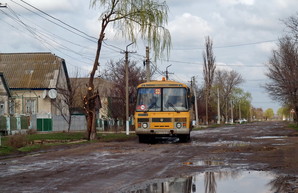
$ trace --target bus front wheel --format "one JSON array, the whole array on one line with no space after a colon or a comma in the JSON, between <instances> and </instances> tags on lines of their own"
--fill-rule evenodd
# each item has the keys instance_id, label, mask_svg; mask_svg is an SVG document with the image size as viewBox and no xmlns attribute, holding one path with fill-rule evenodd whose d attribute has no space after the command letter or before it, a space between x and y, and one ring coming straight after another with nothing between
<instances>
[{"instance_id":1,"label":"bus front wheel","mask_svg":"<svg viewBox=\"0 0 298 193\"><path fill-rule=\"evenodd\" d=\"M182 135L179 135L179 139L181 143L182 142L185 143L190 141L190 134L186 134Z\"/></svg>"}]
</instances>

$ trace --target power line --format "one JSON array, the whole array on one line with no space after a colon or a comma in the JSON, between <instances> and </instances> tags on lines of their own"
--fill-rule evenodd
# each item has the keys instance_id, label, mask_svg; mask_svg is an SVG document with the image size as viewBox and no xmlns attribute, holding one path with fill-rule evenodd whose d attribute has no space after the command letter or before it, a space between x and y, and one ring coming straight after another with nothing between
<instances>
[{"instance_id":1,"label":"power line","mask_svg":"<svg viewBox=\"0 0 298 193\"><path fill-rule=\"evenodd\" d=\"M216 66L231 67L250 67L263 68L267 66L261 65L237 65L221 64L216 64ZM201 62L192 62L186 61L170 60L166 60L160 59L160 61L167 62L177 63L186 64L194 64L203 65L203 63Z\"/></svg>"},{"instance_id":2,"label":"power line","mask_svg":"<svg viewBox=\"0 0 298 193\"><path fill-rule=\"evenodd\" d=\"M58 38L73 45L75 45L84 49L89 49L85 47L68 40L60 36L53 33L49 32L49 30L45 30L41 27L35 23L34 24L41 29L34 28L31 26L25 23L20 17L13 9L9 7L8 10L12 13L10 14L5 12L1 10L2 13L17 23L26 30L29 34L40 42L46 49L50 50L50 52L54 52L53 51L50 47L51 47L57 51L68 57L72 59L76 62L86 63L88 62L83 61L64 52L62 50L73 53L77 56L81 56L84 60L85 59L89 60L88 65L90 61L94 60L89 57L84 55L80 52L76 51L71 48L68 47L64 44L62 44L55 39L54 40L51 36ZM18 28L14 25L12 25L4 20L0 20L5 23L11 27L20 31L23 31L19 28ZM71 63L66 63L80 69L83 69ZM116 52L120 54L117 50L111 48L114 52ZM108 46L112 46L113 45L108 45L104 47L110 48ZM57 44L58 46L59 49L57 49ZM40 16L40 14L37 15ZM52 45L55 44L54 46Z\"/></svg>"},{"instance_id":3,"label":"power line","mask_svg":"<svg viewBox=\"0 0 298 193\"><path fill-rule=\"evenodd\" d=\"M279 40L275 39L273 40L267 40L254 42L248 43L230 44L232 45L215 46L213 47L214 49L229 48L236 47L247 46L260 44L264 43L275 42ZM204 47L197 47L193 48L175 48L171 50L183 50L187 51L188 50L203 50L206 48Z\"/></svg>"},{"instance_id":4,"label":"power line","mask_svg":"<svg viewBox=\"0 0 298 193\"><path fill-rule=\"evenodd\" d=\"M47 16L47 17L46 17L38 13L33 11L26 7L18 3L13 0L10 0L14 3L31 12L54 24L72 33L81 37L94 43L97 43L97 38L90 35L67 23L55 17L28 3L22 0L19 0L34 9L38 11ZM122 49L113 45L109 44L107 44L104 42L107 45L105 46L104 44L103 46L113 51L117 52L122 51ZM113 47L118 49L120 50L115 50L111 48L108 47L108 46ZM59 23L51 20L52 19L57 21L59 22ZM51 19L50 19L46 18L48 17L51 18ZM64 25L68 27L66 27L62 26ZM69 28L71 29L68 29Z\"/></svg>"},{"instance_id":5,"label":"power line","mask_svg":"<svg viewBox=\"0 0 298 193\"><path fill-rule=\"evenodd\" d=\"M36 10L49 17L55 20L72 29L86 36L87 37L89 38L86 38L92 40L93 38L93 41L97 41L97 38L94 37L89 35L86 33L72 26L57 18L43 11L32 5L28 3L23 0L19 0L22 2ZM11 1L13 2L19 5L21 5L17 3L12 0ZM32 12L32 11L26 8L26 9ZM48 21L53 22L51 21L47 19ZM59 24L55 23L56 24L60 26ZM23 7L25 8L26 7L22 6ZM44 18L46 19L45 16Z\"/></svg>"}]
</instances>

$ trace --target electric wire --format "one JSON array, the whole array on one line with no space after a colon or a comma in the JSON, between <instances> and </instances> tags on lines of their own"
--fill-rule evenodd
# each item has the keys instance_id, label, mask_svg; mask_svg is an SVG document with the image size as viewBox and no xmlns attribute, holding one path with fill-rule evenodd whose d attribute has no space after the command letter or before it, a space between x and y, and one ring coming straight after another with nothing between
<instances>
[{"instance_id":1,"label":"electric wire","mask_svg":"<svg viewBox=\"0 0 298 193\"><path fill-rule=\"evenodd\" d=\"M23 22L17 14L12 9L8 7L9 8L8 10L15 16L9 15L10 14L3 12L1 9L1 13L2 12L10 18L24 27L24 29L28 31L32 36L39 40L39 42L43 45L49 50L52 52L54 51L49 47L51 47L57 51L75 60L85 63L85 61L81 61L64 52L63 52L60 50L55 48L48 40L48 39L41 36L41 33L38 34L35 28L34 28ZM64 46L60 44L56 41L52 39L52 41L56 43L56 44L61 46L60 49L68 51L73 52L76 54L80 54L78 53L73 51L67 47ZM79 66L74 66L77 67ZM70 65L72 65L71 63Z\"/></svg>"}]
</instances>

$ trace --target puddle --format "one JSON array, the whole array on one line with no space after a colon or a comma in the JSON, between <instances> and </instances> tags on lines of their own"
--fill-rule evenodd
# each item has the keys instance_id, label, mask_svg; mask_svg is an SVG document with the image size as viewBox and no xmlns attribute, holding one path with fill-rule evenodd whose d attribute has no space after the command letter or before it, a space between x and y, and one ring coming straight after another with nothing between
<instances>
[{"instance_id":1,"label":"puddle","mask_svg":"<svg viewBox=\"0 0 298 193\"><path fill-rule=\"evenodd\" d=\"M241 147L250 145L254 144L252 142L236 141L224 141L208 142L197 142L196 141L192 142L193 145L208 146L218 146L235 147Z\"/></svg>"},{"instance_id":2,"label":"puddle","mask_svg":"<svg viewBox=\"0 0 298 193\"><path fill-rule=\"evenodd\" d=\"M133 186L128 189L119 192L134 193L144 193L142 192L151 193L230 193L234 192L249 193L253 192L256 193L283 192L282 189L285 187L282 187L284 183L276 183L277 177L269 172L259 171L223 171L219 172L211 172L199 173L191 176L179 177L175 178L157 179Z\"/></svg>"},{"instance_id":3,"label":"puddle","mask_svg":"<svg viewBox=\"0 0 298 193\"><path fill-rule=\"evenodd\" d=\"M287 138L287 136L263 136L259 137L253 137L253 139L278 139Z\"/></svg>"},{"instance_id":4,"label":"puddle","mask_svg":"<svg viewBox=\"0 0 298 193\"><path fill-rule=\"evenodd\" d=\"M220 166L227 165L225 162L221 161L205 161L199 160L201 161L194 162L193 165L196 166Z\"/></svg>"}]
</instances>

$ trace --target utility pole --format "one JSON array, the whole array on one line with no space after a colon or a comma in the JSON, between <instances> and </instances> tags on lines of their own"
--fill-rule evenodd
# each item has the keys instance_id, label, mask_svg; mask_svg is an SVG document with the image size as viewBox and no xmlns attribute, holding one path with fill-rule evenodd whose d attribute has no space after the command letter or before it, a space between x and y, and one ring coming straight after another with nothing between
<instances>
[{"instance_id":1,"label":"utility pole","mask_svg":"<svg viewBox=\"0 0 298 193\"><path fill-rule=\"evenodd\" d=\"M195 99L195 113L196 125L197 127L199 122L198 119L198 115L197 100L197 95L195 87L196 83L194 75L192 78L192 87Z\"/></svg>"},{"instance_id":2,"label":"utility pole","mask_svg":"<svg viewBox=\"0 0 298 193\"><path fill-rule=\"evenodd\" d=\"M168 69L172 64L168 65L166 68L166 73L165 71L166 75L166 80L170 79L169 78L169 74Z\"/></svg>"},{"instance_id":3,"label":"utility pole","mask_svg":"<svg viewBox=\"0 0 298 193\"><path fill-rule=\"evenodd\" d=\"M219 92L219 88L217 88L218 100L218 110L217 108L218 112L218 119L217 123L220 124L221 117L220 112L220 103Z\"/></svg>"},{"instance_id":4,"label":"utility pole","mask_svg":"<svg viewBox=\"0 0 298 193\"><path fill-rule=\"evenodd\" d=\"M233 103L231 99L231 124L233 124Z\"/></svg>"},{"instance_id":5,"label":"utility pole","mask_svg":"<svg viewBox=\"0 0 298 193\"><path fill-rule=\"evenodd\" d=\"M125 82L126 90L125 88L126 92L126 135L129 135L129 95L128 91L129 86L128 84L129 80L128 71L128 54L130 53L134 53L132 52L128 52L128 47L134 43L133 41L131 44L130 42L130 44L126 46L126 50L125 52L121 52L125 54Z\"/></svg>"},{"instance_id":6,"label":"utility pole","mask_svg":"<svg viewBox=\"0 0 298 193\"><path fill-rule=\"evenodd\" d=\"M4 3L0 3L0 8L7 8L7 3L3 4Z\"/></svg>"},{"instance_id":7,"label":"utility pole","mask_svg":"<svg viewBox=\"0 0 298 193\"><path fill-rule=\"evenodd\" d=\"M226 106L225 111L225 117L226 115L225 120L225 124L227 124L229 120L228 119L228 100L225 105Z\"/></svg>"},{"instance_id":8,"label":"utility pole","mask_svg":"<svg viewBox=\"0 0 298 193\"><path fill-rule=\"evenodd\" d=\"M173 74L174 73L170 73L168 70L169 67L173 65L171 64L167 66L166 69L165 74L166 72L166 80L169 80L169 74ZM163 73L164 73L164 72L163 71Z\"/></svg>"},{"instance_id":9,"label":"utility pole","mask_svg":"<svg viewBox=\"0 0 298 193\"><path fill-rule=\"evenodd\" d=\"M239 121L241 118L241 105L239 100Z\"/></svg>"},{"instance_id":10,"label":"utility pole","mask_svg":"<svg viewBox=\"0 0 298 193\"><path fill-rule=\"evenodd\" d=\"M150 80L151 71L150 70L150 61L149 52L149 48L147 45L146 50L146 81L149 82Z\"/></svg>"}]
</instances>

